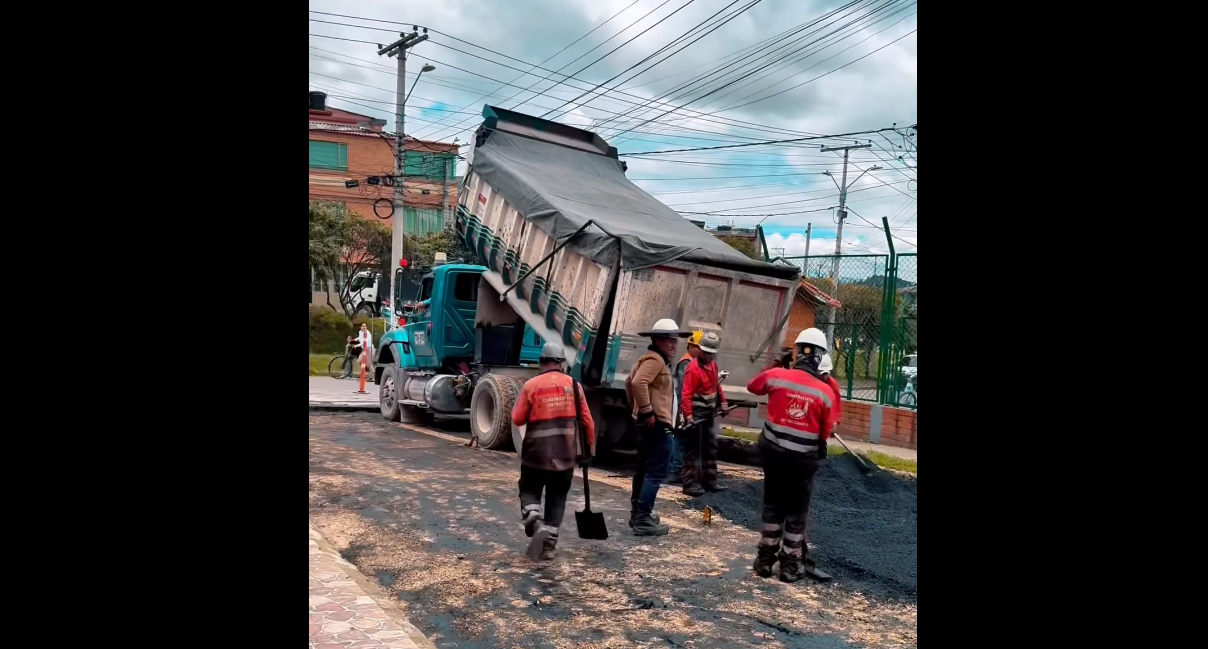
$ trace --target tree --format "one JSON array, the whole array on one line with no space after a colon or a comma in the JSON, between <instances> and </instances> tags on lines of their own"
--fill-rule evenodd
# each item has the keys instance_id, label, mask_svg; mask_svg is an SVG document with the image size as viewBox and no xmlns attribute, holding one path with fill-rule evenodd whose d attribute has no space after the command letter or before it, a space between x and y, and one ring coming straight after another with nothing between
<instances>
[{"instance_id":1,"label":"tree","mask_svg":"<svg viewBox=\"0 0 1208 649\"><path fill-rule=\"evenodd\" d=\"M759 250L755 239L745 237L727 236L718 236L717 238L749 258L762 261L764 257Z\"/></svg>"},{"instance_id":2,"label":"tree","mask_svg":"<svg viewBox=\"0 0 1208 649\"><path fill-rule=\"evenodd\" d=\"M391 230L380 222L351 214L343 204L312 200L309 204L310 238L309 250L311 271L320 281L338 283L339 308L331 303L330 292L327 300L328 306L334 310L342 310L347 316L352 317L351 281L359 271L368 271L385 275L389 261L391 238Z\"/></svg>"},{"instance_id":3,"label":"tree","mask_svg":"<svg viewBox=\"0 0 1208 649\"><path fill-rule=\"evenodd\" d=\"M407 237L406 248L406 255L410 268L423 272L431 269L434 262L436 252L445 252L448 263L478 263L476 255L465 246L463 240L453 228L447 226L441 230L423 235Z\"/></svg>"}]
</instances>

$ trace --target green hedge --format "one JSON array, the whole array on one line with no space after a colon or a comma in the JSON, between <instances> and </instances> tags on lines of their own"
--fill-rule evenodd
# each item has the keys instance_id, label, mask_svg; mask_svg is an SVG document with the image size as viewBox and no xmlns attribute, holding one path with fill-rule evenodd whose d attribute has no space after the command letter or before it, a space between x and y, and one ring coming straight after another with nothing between
<instances>
[{"instance_id":1,"label":"green hedge","mask_svg":"<svg viewBox=\"0 0 1208 649\"><path fill-rule=\"evenodd\" d=\"M342 312L337 312L325 306L310 306L309 311L310 324L309 343L309 352L315 354L334 353L343 353L347 336L359 330L361 323L367 323L372 334L375 346L385 332L385 320L381 318L369 318L362 314L357 314L351 322Z\"/></svg>"}]
</instances>

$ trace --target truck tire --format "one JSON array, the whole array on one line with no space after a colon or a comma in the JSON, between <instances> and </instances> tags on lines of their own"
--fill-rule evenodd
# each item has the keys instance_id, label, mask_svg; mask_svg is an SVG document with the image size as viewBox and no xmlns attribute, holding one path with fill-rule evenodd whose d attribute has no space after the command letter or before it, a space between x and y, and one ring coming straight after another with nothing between
<instances>
[{"instance_id":1,"label":"truck tire","mask_svg":"<svg viewBox=\"0 0 1208 649\"><path fill-rule=\"evenodd\" d=\"M385 367L381 373L381 381L379 387L379 399L380 409L383 417L389 421L413 424L430 424L432 418L430 413L418 407L400 404L400 389L405 383L407 375L406 371L396 365L392 364Z\"/></svg>"},{"instance_id":2,"label":"truck tire","mask_svg":"<svg viewBox=\"0 0 1208 649\"><path fill-rule=\"evenodd\" d=\"M388 421L397 422L401 420L401 405L399 401L399 388L403 384L399 379L402 375L402 371L397 366L392 364L383 368L379 385L379 403L382 416Z\"/></svg>"},{"instance_id":3,"label":"truck tire","mask_svg":"<svg viewBox=\"0 0 1208 649\"><path fill-rule=\"evenodd\" d=\"M477 437L481 447L497 450L504 450L512 445L512 433L511 414L517 395L517 384L509 378L492 374L488 374L479 380L472 395L470 410L470 422L472 434Z\"/></svg>"}]
</instances>

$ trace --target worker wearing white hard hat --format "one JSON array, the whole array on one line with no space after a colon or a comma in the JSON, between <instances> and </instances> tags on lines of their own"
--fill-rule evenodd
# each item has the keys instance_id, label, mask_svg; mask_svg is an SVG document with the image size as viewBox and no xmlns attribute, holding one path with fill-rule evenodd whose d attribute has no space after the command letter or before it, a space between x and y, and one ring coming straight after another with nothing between
<instances>
[{"instance_id":1,"label":"worker wearing white hard hat","mask_svg":"<svg viewBox=\"0 0 1208 649\"><path fill-rule=\"evenodd\" d=\"M711 491L722 491L726 488L718 484L717 464L718 448L717 438L720 431L719 418L728 413L728 406L720 384L719 370L714 359L722 346L718 333L709 332L704 334L700 342L700 355L690 363L685 374L681 395L681 410L687 423L681 438L685 446L685 462L683 470L683 494L695 497Z\"/></svg>"},{"instance_id":2,"label":"worker wearing white hard hat","mask_svg":"<svg viewBox=\"0 0 1208 649\"><path fill-rule=\"evenodd\" d=\"M792 369L774 366L763 371L749 382L747 388L754 395L768 395L766 415L759 441L764 477L762 512L763 529L758 544L754 571L761 577L772 577L774 565L779 561L781 581L794 582L808 575L821 579L828 577L816 569L808 551L807 523L815 476L826 456L826 441L833 430L835 394L819 370L828 348L825 335L815 327L800 332L795 342L797 357Z\"/></svg>"},{"instance_id":3,"label":"worker wearing white hard hat","mask_svg":"<svg viewBox=\"0 0 1208 649\"><path fill-rule=\"evenodd\" d=\"M840 386L836 379L832 376L833 366L831 355L828 353L823 355L818 368L820 374L820 378L830 386L835 395L835 400L833 404L833 428L838 426L840 422L842 410L842 399Z\"/></svg>"},{"instance_id":4,"label":"worker wearing white hard hat","mask_svg":"<svg viewBox=\"0 0 1208 649\"><path fill-rule=\"evenodd\" d=\"M669 526L663 525L653 511L658 489L667 474L670 447L669 438L673 430L675 409L674 386L670 365L675 355L679 338L689 338L693 333L681 329L674 320L665 318L657 321L652 328L638 334L652 339L651 344L631 370L626 384L639 439L638 453L639 463L633 479L631 495L631 526L637 536L660 536L669 533Z\"/></svg>"}]
</instances>

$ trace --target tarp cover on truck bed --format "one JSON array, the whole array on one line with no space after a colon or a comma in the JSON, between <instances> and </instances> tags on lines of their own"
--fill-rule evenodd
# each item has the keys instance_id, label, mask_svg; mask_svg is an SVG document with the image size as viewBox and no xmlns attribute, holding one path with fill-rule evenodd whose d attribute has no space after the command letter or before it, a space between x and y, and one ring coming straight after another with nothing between
<instances>
[{"instance_id":1,"label":"tarp cover on truck bed","mask_svg":"<svg viewBox=\"0 0 1208 649\"><path fill-rule=\"evenodd\" d=\"M591 219L620 239L621 266L631 270L643 268L678 259L791 280L799 275L797 268L752 260L693 224L627 179L619 160L496 130L473 153L473 170L527 219L560 241L577 230ZM610 265L619 249L615 240L600 230L590 226L568 246L601 264Z\"/></svg>"}]
</instances>

